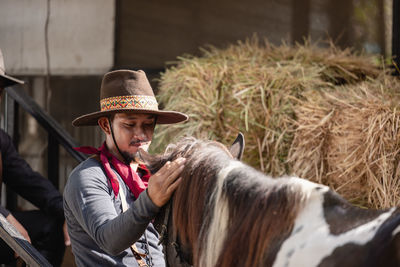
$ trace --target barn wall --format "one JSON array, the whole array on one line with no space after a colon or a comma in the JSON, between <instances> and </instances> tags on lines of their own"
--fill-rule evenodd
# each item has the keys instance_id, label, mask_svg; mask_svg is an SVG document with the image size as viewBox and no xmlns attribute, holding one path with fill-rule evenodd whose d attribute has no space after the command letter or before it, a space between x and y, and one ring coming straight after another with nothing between
<instances>
[{"instance_id":1,"label":"barn wall","mask_svg":"<svg viewBox=\"0 0 400 267\"><path fill-rule=\"evenodd\" d=\"M120 0L117 7L117 22L116 51L115 66L122 67L159 68L165 66L166 62L175 60L177 56L187 53L192 54L199 54L199 48L209 44L221 47L252 36L255 32L261 37L267 37L271 42L278 44L283 40L290 41L291 29L291 0L274 0L266 1L258 0L240 1L236 0L202 1L183 1L179 0L169 1L143 1L135 2L127 0Z\"/></svg>"}]
</instances>

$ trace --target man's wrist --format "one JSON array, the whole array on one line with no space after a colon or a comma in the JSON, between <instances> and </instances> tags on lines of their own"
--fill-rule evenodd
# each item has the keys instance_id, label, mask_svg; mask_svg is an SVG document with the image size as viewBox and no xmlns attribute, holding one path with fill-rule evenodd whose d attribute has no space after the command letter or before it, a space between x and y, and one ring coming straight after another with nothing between
<instances>
[{"instance_id":1,"label":"man's wrist","mask_svg":"<svg viewBox=\"0 0 400 267\"><path fill-rule=\"evenodd\" d=\"M160 209L161 207L156 204L151 197L148 191L148 188L146 188L145 193L147 196L147 197L151 203L152 206L156 207L156 209Z\"/></svg>"}]
</instances>

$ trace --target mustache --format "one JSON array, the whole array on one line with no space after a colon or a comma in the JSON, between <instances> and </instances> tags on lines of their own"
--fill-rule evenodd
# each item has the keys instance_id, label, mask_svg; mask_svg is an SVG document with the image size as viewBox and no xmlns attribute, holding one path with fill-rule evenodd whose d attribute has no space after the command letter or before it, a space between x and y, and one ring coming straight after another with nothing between
<instances>
[{"instance_id":1,"label":"mustache","mask_svg":"<svg viewBox=\"0 0 400 267\"><path fill-rule=\"evenodd\" d=\"M130 142L129 146L130 145L145 144L146 144L150 142L149 140L137 140Z\"/></svg>"}]
</instances>

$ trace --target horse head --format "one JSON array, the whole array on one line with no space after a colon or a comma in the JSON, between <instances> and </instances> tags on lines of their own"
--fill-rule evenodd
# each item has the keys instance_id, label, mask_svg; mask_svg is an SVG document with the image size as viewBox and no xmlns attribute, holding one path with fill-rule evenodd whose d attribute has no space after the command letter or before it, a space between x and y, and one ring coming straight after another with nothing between
<instances>
[{"instance_id":1,"label":"horse head","mask_svg":"<svg viewBox=\"0 0 400 267\"><path fill-rule=\"evenodd\" d=\"M181 213L181 209L186 210L180 203L183 199L184 195L191 194L183 192L186 184L190 183L191 176L198 175L193 173L196 168L212 166L204 162L208 158L204 153L219 153L221 158L227 158L239 160L242 158L245 142L243 134L239 133L229 149L220 143L213 141L202 141L191 137L185 138L176 144L170 144L163 155L151 155L142 150L139 153L140 158L147 166L151 173L155 173L168 161L172 161L179 157L186 157L186 167L182 174L184 184L178 192L179 201L175 201L173 196L171 201L161 209L161 211L155 219L154 224L157 230L160 234L160 242L164 247L164 252L168 266L193 266L193 256L192 252L194 240L190 240L195 238L201 230L195 226L186 227L180 234L177 229L182 229L181 225L186 216L192 215ZM204 217L197 215L194 217L199 226ZM199 194L198 199L205 203L206 199ZM190 191L196 191L195 185L192 185ZM203 151L202 157L198 155L199 151ZM198 205L195 203L187 203L191 206ZM212 172L205 170L206 174Z\"/></svg>"}]
</instances>

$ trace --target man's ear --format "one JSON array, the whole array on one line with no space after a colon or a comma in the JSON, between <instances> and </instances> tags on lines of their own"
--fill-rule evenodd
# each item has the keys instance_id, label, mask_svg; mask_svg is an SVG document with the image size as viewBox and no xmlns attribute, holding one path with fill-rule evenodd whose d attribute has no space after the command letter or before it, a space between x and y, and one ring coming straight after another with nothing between
<instances>
[{"instance_id":1,"label":"man's ear","mask_svg":"<svg viewBox=\"0 0 400 267\"><path fill-rule=\"evenodd\" d=\"M237 159L240 160L241 160L242 157L245 144L244 135L240 132L239 132L237 137L231 146L229 150L232 156Z\"/></svg>"},{"instance_id":2,"label":"man's ear","mask_svg":"<svg viewBox=\"0 0 400 267\"><path fill-rule=\"evenodd\" d=\"M103 131L103 132L107 134L111 134L110 128L109 121L107 117L102 117L98 119L98 124Z\"/></svg>"}]
</instances>

